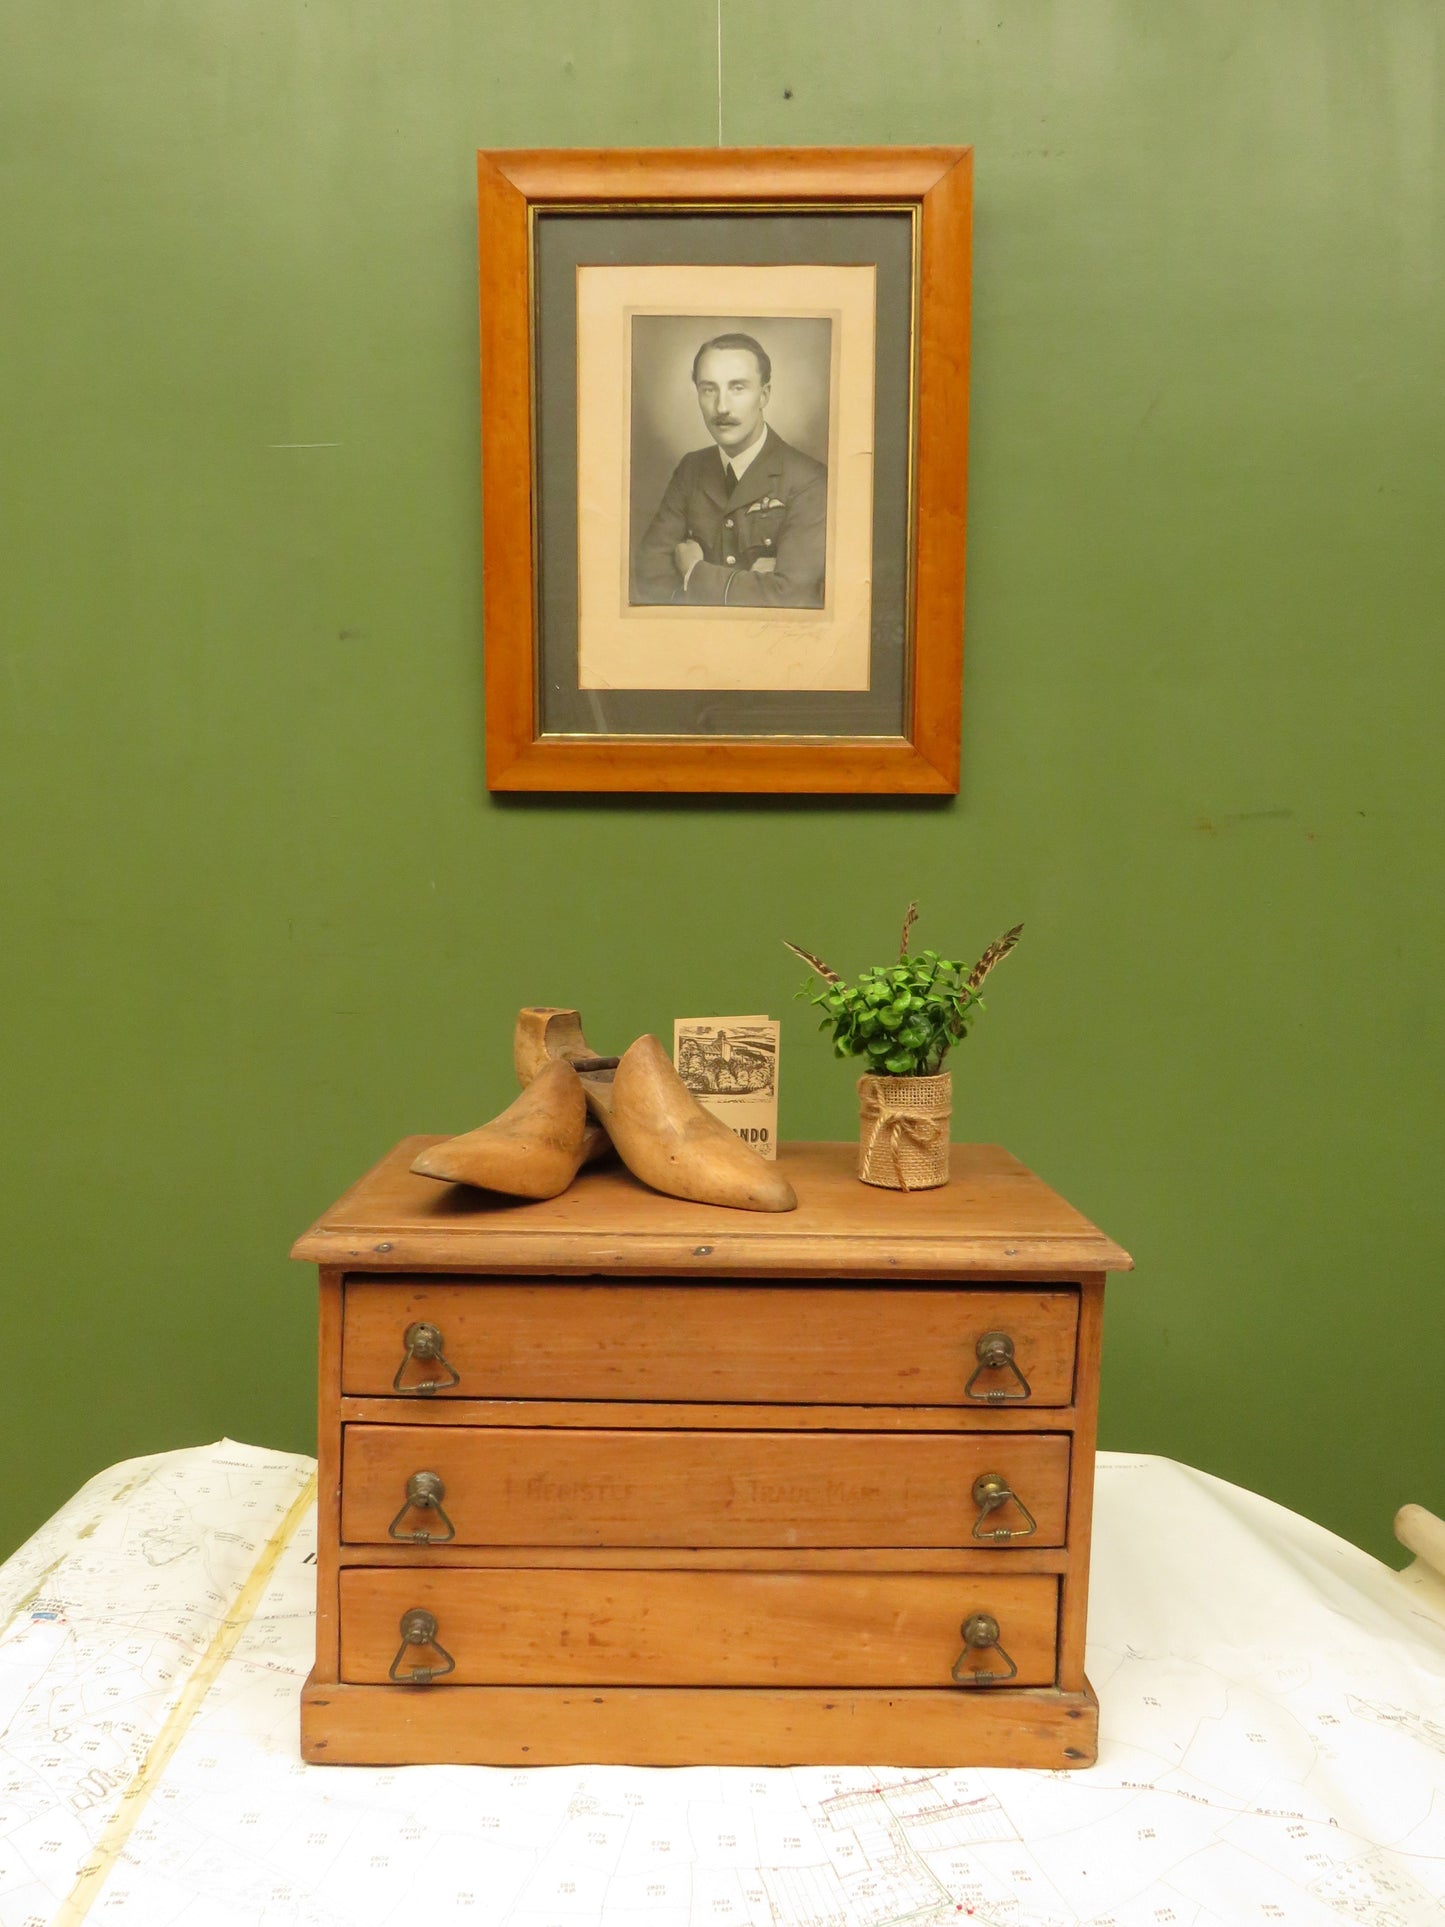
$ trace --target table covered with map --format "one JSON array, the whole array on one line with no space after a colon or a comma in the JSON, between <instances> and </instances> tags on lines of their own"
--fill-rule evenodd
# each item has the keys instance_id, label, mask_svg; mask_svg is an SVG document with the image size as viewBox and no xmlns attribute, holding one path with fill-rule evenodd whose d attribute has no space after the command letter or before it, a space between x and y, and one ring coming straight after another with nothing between
<instances>
[{"instance_id":1,"label":"table covered with map","mask_svg":"<svg viewBox=\"0 0 1445 1927\"><path fill-rule=\"evenodd\" d=\"M1199 1927L1212 1922L1435 1927L1445 1909L1445 1631L1429 1597L1362 1552L1268 1501L1171 1461L1104 1453L1099 1459L1088 1667L1102 1706L1100 1763L1083 1773L897 1769L309 1767L299 1761L297 1701L312 1655L314 1463L226 1441L124 1463L93 1478L0 1572L0 1927L441 1927L877 1927L965 1920L1005 1927Z\"/></svg>"}]
</instances>

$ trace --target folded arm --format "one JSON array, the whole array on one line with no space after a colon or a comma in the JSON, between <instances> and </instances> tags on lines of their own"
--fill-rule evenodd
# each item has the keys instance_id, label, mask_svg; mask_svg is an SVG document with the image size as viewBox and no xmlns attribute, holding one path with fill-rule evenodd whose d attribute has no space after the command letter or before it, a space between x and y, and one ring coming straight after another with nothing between
<instances>
[{"instance_id":1,"label":"folded arm","mask_svg":"<svg viewBox=\"0 0 1445 1927\"><path fill-rule=\"evenodd\" d=\"M700 562L691 571L684 598L686 602L769 607L821 607L823 602L826 525L826 475L820 475L790 497L787 514L779 528L772 570Z\"/></svg>"},{"instance_id":2,"label":"folded arm","mask_svg":"<svg viewBox=\"0 0 1445 1927\"><path fill-rule=\"evenodd\" d=\"M680 464L673 474L658 509L640 543L634 559L632 601L646 603L667 603L674 599L682 585L674 557L675 548L688 537L687 489Z\"/></svg>"}]
</instances>

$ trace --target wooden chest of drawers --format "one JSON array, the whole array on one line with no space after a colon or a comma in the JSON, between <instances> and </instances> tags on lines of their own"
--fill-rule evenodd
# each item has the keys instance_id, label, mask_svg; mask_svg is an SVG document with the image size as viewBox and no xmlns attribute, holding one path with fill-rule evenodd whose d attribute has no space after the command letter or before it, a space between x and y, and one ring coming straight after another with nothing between
<instances>
[{"instance_id":1,"label":"wooden chest of drawers","mask_svg":"<svg viewBox=\"0 0 1445 1927\"><path fill-rule=\"evenodd\" d=\"M421 1138L405 1140L298 1241L293 1255L319 1264L321 1281L317 1660L302 1702L303 1755L314 1762L995 1764L1070 1767L1094 1759L1098 1711L1083 1666L1103 1277L1132 1261L1019 1163L995 1146L954 1146L951 1185L908 1196L859 1184L853 1145L783 1146L797 1212L750 1214L658 1197L618 1168L586 1171L560 1199L524 1205L413 1176Z\"/></svg>"}]
</instances>

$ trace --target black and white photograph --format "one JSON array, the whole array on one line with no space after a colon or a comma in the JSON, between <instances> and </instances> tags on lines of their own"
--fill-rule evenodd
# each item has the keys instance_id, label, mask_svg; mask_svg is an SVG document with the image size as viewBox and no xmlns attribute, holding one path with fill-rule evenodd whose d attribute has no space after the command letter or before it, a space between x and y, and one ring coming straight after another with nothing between
<instances>
[{"instance_id":1,"label":"black and white photograph","mask_svg":"<svg viewBox=\"0 0 1445 1927\"><path fill-rule=\"evenodd\" d=\"M822 609L826 604L830 410L834 324L831 315L646 315L630 317L629 603L699 608Z\"/></svg>"},{"instance_id":2,"label":"black and white photograph","mask_svg":"<svg viewBox=\"0 0 1445 1927\"><path fill-rule=\"evenodd\" d=\"M579 690L868 690L872 680L872 602L875 577L874 503L876 270L868 264L581 266L576 273L576 378L577 674Z\"/></svg>"}]
</instances>

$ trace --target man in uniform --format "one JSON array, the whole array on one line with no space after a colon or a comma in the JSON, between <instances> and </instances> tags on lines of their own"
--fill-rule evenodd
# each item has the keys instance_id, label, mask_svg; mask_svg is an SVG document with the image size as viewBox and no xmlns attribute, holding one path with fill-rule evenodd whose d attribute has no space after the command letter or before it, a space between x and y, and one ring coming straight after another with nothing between
<instances>
[{"instance_id":1,"label":"man in uniform","mask_svg":"<svg viewBox=\"0 0 1445 1927\"><path fill-rule=\"evenodd\" d=\"M757 341L744 333L727 333L702 344L694 358L693 379L700 411L715 446L690 452L679 463L634 558L632 601L641 603L818 608L823 606L827 488L827 467L783 440L763 419L770 395L771 359Z\"/></svg>"}]
</instances>

